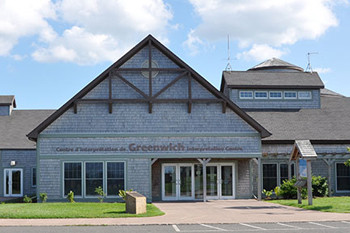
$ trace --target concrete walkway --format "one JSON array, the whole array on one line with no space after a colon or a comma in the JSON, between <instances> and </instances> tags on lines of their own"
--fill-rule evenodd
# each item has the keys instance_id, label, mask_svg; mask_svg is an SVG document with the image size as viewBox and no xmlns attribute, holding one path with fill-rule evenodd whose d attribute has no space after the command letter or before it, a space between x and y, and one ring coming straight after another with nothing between
<instances>
[{"instance_id":1,"label":"concrete walkway","mask_svg":"<svg viewBox=\"0 0 350 233\"><path fill-rule=\"evenodd\" d=\"M164 216L154 217L132 218L114 218L92 219L0 219L0 226L53 226L76 225L129 225L172 224L190 224L205 223L209 224L222 223L241 223L272 222L290 222L313 221L350 221L350 214L333 213L329 213L305 210L292 207L288 207L266 202L259 202L255 200L219 200L215 201L210 201L205 203L201 202L167 203L168 202L154 203L156 206L166 213Z\"/></svg>"}]
</instances>

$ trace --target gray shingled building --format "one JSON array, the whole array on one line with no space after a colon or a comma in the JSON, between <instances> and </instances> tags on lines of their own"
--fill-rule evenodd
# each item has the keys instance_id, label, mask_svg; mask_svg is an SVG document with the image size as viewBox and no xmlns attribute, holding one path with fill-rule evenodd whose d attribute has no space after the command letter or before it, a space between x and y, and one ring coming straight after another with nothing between
<instances>
[{"instance_id":1,"label":"gray shingled building","mask_svg":"<svg viewBox=\"0 0 350 233\"><path fill-rule=\"evenodd\" d=\"M97 201L95 188L101 185L110 201L119 200L118 193L119 189L132 189L145 195L149 201L158 201L251 198L260 194L262 188L270 190L295 174L295 164L289 160L295 140L309 140L317 153L317 160L312 161L312 174L328 177L334 195L350 195L350 170L342 163L350 157L346 149L350 142L350 99L326 89L318 74L305 72L301 68L277 59L268 60L246 71L223 71L221 90L218 90L153 37L148 36L56 111L28 110L14 110L16 103L13 96L0 96L0 187L0 196L18 196L47 192L50 201L63 201L69 191L74 191L77 201Z\"/></svg>"}]
</instances>

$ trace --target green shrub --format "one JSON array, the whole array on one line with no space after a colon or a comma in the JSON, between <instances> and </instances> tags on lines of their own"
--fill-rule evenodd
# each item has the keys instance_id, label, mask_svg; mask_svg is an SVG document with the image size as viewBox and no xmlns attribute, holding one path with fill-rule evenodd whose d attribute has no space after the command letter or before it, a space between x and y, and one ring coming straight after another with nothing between
<instances>
[{"instance_id":1,"label":"green shrub","mask_svg":"<svg viewBox=\"0 0 350 233\"><path fill-rule=\"evenodd\" d=\"M328 189L327 178L320 176L312 176L312 192L314 197L323 197L328 195ZM297 181L296 177L294 177L290 180L284 180L280 187L281 189L281 197L282 195L284 199L292 199L297 198L297 188L293 186ZM306 198L307 196L307 188L302 188L302 192L301 194L302 198Z\"/></svg>"},{"instance_id":2,"label":"green shrub","mask_svg":"<svg viewBox=\"0 0 350 233\"><path fill-rule=\"evenodd\" d=\"M274 190L276 197L277 198L281 196L281 188L278 186L276 186Z\"/></svg>"},{"instance_id":3,"label":"green shrub","mask_svg":"<svg viewBox=\"0 0 350 233\"><path fill-rule=\"evenodd\" d=\"M68 201L72 203L76 202L74 200L74 192L72 191L70 191L67 196Z\"/></svg>"},{"instance_id":4,"label":"green shrub","mask_svg":"<svg viewBox=\"0 0 350 233\"><path fill-rule=\"evenodd\" d=\"M46 202L48 198L47 193L40 193L39 196L42 203L46 203Z\"/></svg>"},{"instance_id":5,"label":"green shrub","mask_svg":"<svg viewBox=\"0 0 350 233\"><path fill-rule=\"evenodd\" d=\"M23 202L28 203L32 203L32 199L26 195L25 195L23 199Z\"/></svg>"},{"instance_id":6,"label":"green shrub","mask_svg":"<svg viewBox=\"0 0 350 233\"><path fill-rule=\"evenodd\" d=\"M97 187L99 188L95 188L95 193L96 193L100 196L98 198L100 202L103 202L106 195L103 190L101 186Z\"/></svg>"},{"instance_id":7,"label":"green shrub","mask_svg":"<svg viewBox=\"0 0 350 233\"><path fill-rule=\"evenodd\" d=\"M122 198L125 202L126 195L126 192L130 192L134 190L131 189L129 190L119 190L119 196L122 197Z\"/></svg>"},{"instance_id":8,"label":"green shrub","mask_svg":"<svg viewBox=\"0 0 350 233\"><path fill-rule=\"evenodd\" d=\"M262 192L265 196L266 199L270 199L273 192L272 190L268 191L264 189Z\"/></svg>"},{"instance_id":9,"label":"green shrub","mask_svg":"<svg viewBox=\"0 0 350 233\"><path fill-rule=\"evenodd\" d=\"M322 197L327 196L329 191L328 188L327 178L320 176L312 176L312 193L314 197Z\"/></svg>"}]
</instances>

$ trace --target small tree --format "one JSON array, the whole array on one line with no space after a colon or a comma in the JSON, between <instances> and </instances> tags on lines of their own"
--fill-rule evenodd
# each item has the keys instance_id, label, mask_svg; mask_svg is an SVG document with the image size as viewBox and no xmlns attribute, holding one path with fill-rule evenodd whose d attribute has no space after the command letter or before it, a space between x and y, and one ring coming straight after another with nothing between
<instances>
[{"instance_id":1,"label":"small tree","mask_svg":"<svg viewBox=\"0 0 350 233\"><path fill-rule=\"evenodd\" d=\"M74 192L72 191L70 191L67 196L68 201L72 203L76 202L74 200Z\"/></svg>"},{"instance_id":2,"label":"small tree","mask_svg":"<svg viewBox=\"0 0 350 233\"><path fill-rule=\"evenodd\" d=\"M23 202L28 203L32 203L32 199L26 195L25 195L23 199Z\"/></svg>"},{"instance_id":3,"label":"small tree","mask_svg":"<svg viewBox=\"0 0 350 233\"><path fill-rule=\"evenodd\" d=\"M95 188L95 193L96 193L100 196L98 198L100 202L103 202L105 197L106 197L106 195L103 190L101 186L97 187L99 188Z\"/></svg>"},{"instance_id":4,"label":"small tree","mask_svg":"<svg viewBox=\"0 0 350 233\"><path fill-rule=\"evenodd\" d=\"M47 193L40 193L39 196L42 203L46 203L46 202L48 198Z\"/></svg>"},{"instance_id":5,"label":"small tree","mask_svg":"<svg viewBox=\"0 0 350 233\"><path fill-rule=\"evenodd\" d=\"M350 158L348 161L347 161L343 163L347 166L350 166ZM350 153L350 147L347 147L347 149Z\"/></svg>"}]
</instances>

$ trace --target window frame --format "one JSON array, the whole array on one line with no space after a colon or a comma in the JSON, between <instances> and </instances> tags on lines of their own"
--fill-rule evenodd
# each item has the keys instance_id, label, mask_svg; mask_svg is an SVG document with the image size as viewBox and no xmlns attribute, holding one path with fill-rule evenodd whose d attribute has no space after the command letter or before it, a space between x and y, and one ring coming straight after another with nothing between
<instances>
[{"instance_id":1,"label":"window frame","mask_svg":"<svg viewBox=\"0 0 350 233\"><path fill-rule=\"evenodd\" d=\"M335 189L337 193L348 193L350 192L350 188L349 190L338 190L338 179L337 170L338 172L337 164L341 164L345 166L344 162L337 162L333 163L335 164ZM349 183L350 181L350 174L349 175ZM347 168L350 170L350 167ZM348 172L350 173L350 171Z\"/></svg>"},{"instance_id":2,"label":"window frame","mask_svg":"<svg viewBox=\"0 0 350 233\"><path fill-rule=\"evenodd\" d=\"M312 92L310 91L298 91L298 99L303 99L308 100L312 99ZM308 97L300 97L301 92L302 93L308 93L311 95Z\"/></svg>"},{"instance_id":3,"label":"window frame","mask_svg":"<svg viewBox=\"0 0 350 233\"><path fill-rule=\"evenodd\" d=\"M269 91L269 99L283 99L283 95L282 91ZM271 93L280 93L281 95L281 97L271 97Z\"/></svg>"},{"instance_id":4,"label":"window frame","mask_svg":"<svg viewBox=\"0 0 350 233\"><path fill-rule=\"evenodd\" d=\"M239 91L239 99L254 99L254 92L252 91ZM251 93L252 96L250 97L242 97L241 94L243 93Z\"/></svg>"},{"instance_id":5,"label":"window frame","mask_svg":"<svg viewBox=\"0 0 350 233\"><path fill-rule=\"evenodd\" d=\"M37 187L37 176L36 167L31 167L31 187ZM35 175L35 184L34 184L33 180L34 182L34 173ZM35 168L35 173L34 171Z\"/></svg>"},{"instance_id":6,"label":"window frame","mask_svg":"<svg viewBox=\"0 0 350 233\"><path fill-rule=\"evenodd\" d=\"M262 189L265 189L264 184L264 165L275 165L276 167L276 186L278 186L279 176L279 163L277 162L272 162L268 163L263 163L262 166ZM267 178L271 178L273 177L269 177ZM269 191L271 190L266 190Z\"/></svg>"},{"instance_id":7,"label":"window frame","mask_svg":"<svg viewBox=\"0 0 350 233\"><path fill-rule=\"evenodd\" d=\"M268 99L269 98L269 94L268 91L254 91L254 99ZM256 94L259 93L266 93L266 97L257 97Z\"/></svg>"},{"instance_id":8,"label":"window frame","mask_svg":"<svg viewBox=\"0 0 350 233\"><path fill-rule=\"evenodd\" d=\"M261 186L264 190L264 181L263 183L264 178L263 165L268 164L275 164L277 167L277 172L276 183L277 185L275 186L280 186L282 184L281 181L281 166L282 164L286 164L288 169L288 163L280 161L276 162L269 162L267 161L262 163L262 181L261 179L262 186ZM296 174L296 167L295 163L292 162L291 165L291 178L293 178L293 173ZM269 191L271 190L266 190Z\"/></svg>"},{"instance_id":9,"label":"window frame","mask_svg":"<svg viewBox=\"0 0 350 233\"><path fill-rule=\"evenodd\" d=\"M98 197L98 194L92 195L87 195L86 190L87 192L87 187L86 170L87 172L86 165L88 163L101 163L102 165L102 189L105 193L105 162L103 161L84 161L84 170L83 168L84 179L83 181L84 185L83 189L84 193L84 198L94 198Z\"/></svg>"},{"instance_id":10,"label":"window frame","mask_svg":"<svg viewBox=\"0 0 350 233\"><path fill-rule=\"evenodd\" d=\"M124 190L126 190L126 162L124 161L105 161L105 166L106 170L105 175L105 189L106 197L119 197L119 194L115 195L108 195L108 163L123 163L124 169L123 177L124 181Z\"/></svg>"},{"instance_id":11,"label":"window frame","mask_svg":"<svg viewBox=\"0 0 350 233\"><path fill-rule=\"evenodd\" d=\"M84 196L83 197L84 192L83 192L85 187L84 186L84 173L83 175L84 169L84 165L82 161L63 161L62 172L62 193L64 198L68 197L67 196L65 193L65 164L72 163L80 163L81 165L81 195L77 196L79 195L74 194L74 197L77 198L83 198Z\"/></svg>"},{"instance_id":12,"label":"window frame","mask_svg":"<svg viewBox=\"0 0 350 233\"><path fill-rule=\"evenodd\" d=\"M298 94L297 91L284 91L283 94L283 98L286 99L293 99L293 100L298 98ZM286 97L286 93L294 93L295 95L295 97Z\"/></svg>"}]
</instances>

